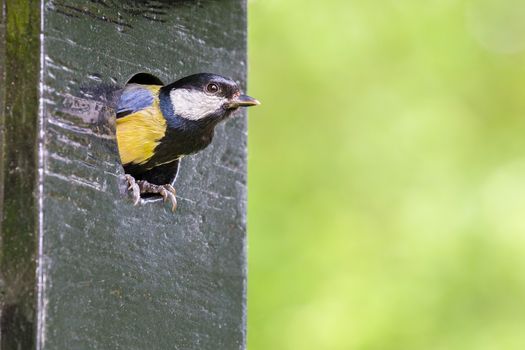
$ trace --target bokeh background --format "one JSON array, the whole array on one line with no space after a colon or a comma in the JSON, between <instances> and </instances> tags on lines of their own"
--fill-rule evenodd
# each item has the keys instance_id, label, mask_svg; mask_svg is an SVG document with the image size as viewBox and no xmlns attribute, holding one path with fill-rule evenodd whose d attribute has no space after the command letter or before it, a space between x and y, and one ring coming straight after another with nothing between
<instances>
[{"instance_id":1,"label":"bokeh background","mask_svg":"<svg viewBox=\"0 0 525 350\"><path fill-rule=\"evenodd\" d=\"M525 1L514 0L249 0L249 92L264 104L249 111L249 236L248 349L376 349L380 350L525 349Z\"/></svg>"}]
</instances>

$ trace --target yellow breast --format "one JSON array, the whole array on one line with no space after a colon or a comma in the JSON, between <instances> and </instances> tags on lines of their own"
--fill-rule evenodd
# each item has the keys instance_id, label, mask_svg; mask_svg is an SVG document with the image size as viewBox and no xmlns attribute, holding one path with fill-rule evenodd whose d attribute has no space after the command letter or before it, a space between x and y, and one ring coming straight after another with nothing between
<instances>
[{"instance_id":1,"label":"yellow breast","mask_svg":"<svg viewBox=\"0 0 525 350\"><path fill-rule=\"evenodd\" d=\"M158 96L152 106L121 118L118 118L116 122L116 131L119 151L122 164L144 164L153 156L155 147L158 145L160 140L164 137L166 129L166 121L159 108ZM158 93L158 87L152 87L151 89L157 97Z\"/></svg>"}]
</instances>

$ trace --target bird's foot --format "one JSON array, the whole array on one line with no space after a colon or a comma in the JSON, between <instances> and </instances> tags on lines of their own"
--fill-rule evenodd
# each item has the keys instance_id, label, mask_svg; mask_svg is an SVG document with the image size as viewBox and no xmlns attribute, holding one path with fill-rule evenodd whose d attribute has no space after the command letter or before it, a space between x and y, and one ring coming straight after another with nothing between
<instances>
[{"instance_id":1,"label":"bird's foot","mask_svg":"<svg viewBox=\"0 0 525 350\"><path fill-rule=\"evenodd\" d=\"M176 190L171 184L159 185L152 184L148 182L143 180L138 180L137 184L140 190L140 193L144 193L159 194L163 197L165 203L168 199L172 206L172 211L175 211L177 206L176 194Z\"/></svg>"},{"instance_id":2,"label":"bird's foot","mask_svg":"<svg viewBox=\"0 0 525 350\"><path fill-rule=\"evenodd\" d=\"M124 174L128 184L128 190L131 190L132 192L133 203L136 207L140 201L141 197L140 198L141 190L134 177L128 174Z\"/></svg>"},{"instance_id":3,"label":"bird's foot","mask_svg":"<svg viewBox=\"0 0 525 350\"><path fill-rule=\"evenodd\" d=\"M141 195L142 193L158 194L162 196L165 203L168 199L172 206L172 211L175 211L177 206L176 191L174 187L170 184L162 185L158 185L152 184L144 180L137 180L132 176L128 174L124 174L128 184L128 190L131 190L134 205L138 205L140 203Z\"/></svg>"}]
</instances>

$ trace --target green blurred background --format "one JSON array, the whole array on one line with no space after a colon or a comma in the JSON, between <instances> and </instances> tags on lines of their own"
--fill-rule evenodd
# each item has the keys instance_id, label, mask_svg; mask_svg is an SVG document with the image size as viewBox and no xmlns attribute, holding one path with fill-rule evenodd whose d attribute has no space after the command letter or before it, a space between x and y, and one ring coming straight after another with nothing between
<instances>
[{"instance_id":1,"label":"green blurred background","mask_svg":"<svg viewBox=\"0 0 525 350\"><path fill-rule=\"evenodd\" d=\"M264 103L249 112L249 237L248 346L249 350L274 349L482 349L525 349L525 2L508 0L285 0L249 0L249 92Z\"/></svg>"}]
</instances>

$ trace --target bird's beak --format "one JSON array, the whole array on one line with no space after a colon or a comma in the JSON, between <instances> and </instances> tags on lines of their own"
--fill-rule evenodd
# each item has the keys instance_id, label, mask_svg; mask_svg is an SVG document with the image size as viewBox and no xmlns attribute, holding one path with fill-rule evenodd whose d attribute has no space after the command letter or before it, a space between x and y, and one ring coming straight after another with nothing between
<instances>
[{"instance_id":1,"label":"bird's beak","mask_svg":"<svg viewBox=\"0 0 525 350\"><path fill-rule=\"evenodd\" d=\"M243 107L248 107L253 106L260 105L259 101L249 96L245 95L240 95L232 100L229 105L229 108L234 109L234 108Z\"/></svg>"}]
</instances>

